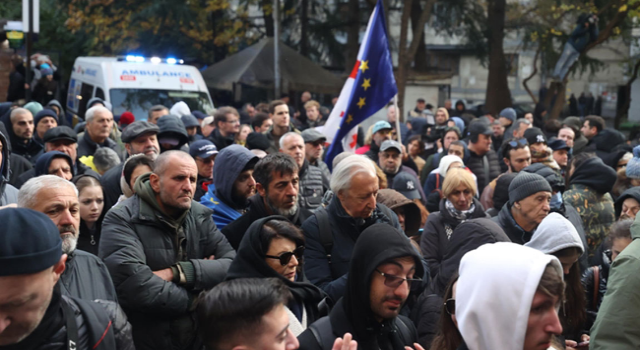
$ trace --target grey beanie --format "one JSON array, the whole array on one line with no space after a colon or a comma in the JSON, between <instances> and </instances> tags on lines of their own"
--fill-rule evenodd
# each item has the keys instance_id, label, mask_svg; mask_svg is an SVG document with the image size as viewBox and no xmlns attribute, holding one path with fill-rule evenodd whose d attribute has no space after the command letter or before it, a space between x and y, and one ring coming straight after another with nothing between
<instances>
[{"instance_id":1,"label":"grey beanie","mask_svg":"<svg viewBox=\"0 0 640 350\"><path fill-rule=\"evenodd\" d=\"M543 177L537 174L524 172L520 172L513 180L509 186L509 204L513 205L514 203L538 192L544 191L553 193L552 189L547 180Z\"/></svg>"}]
</instances>

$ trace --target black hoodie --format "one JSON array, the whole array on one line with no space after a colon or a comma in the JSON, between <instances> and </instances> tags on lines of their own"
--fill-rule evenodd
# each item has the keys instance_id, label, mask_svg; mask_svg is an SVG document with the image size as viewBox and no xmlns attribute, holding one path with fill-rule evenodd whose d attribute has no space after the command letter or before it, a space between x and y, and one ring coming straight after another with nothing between
<instances>
[{"instance_id":1,"label":"black hoodie","mask_svg":"<svg viewBox=\"0 0 640 350\"><path fill-rule=\"evenodd\" d=\"M404 346L411 346L418 339L412 322L407 318L403 316L385 320L381 323L375 320L370 301L370 290L372 278L376 268L382 264L391 260L404 257L412 257L415 262L415 276L424 276L424 269L421 262L421 258L404 233L386 224L381 223L370 226L361 233L353 251L345 296L335 305L328 318L333 339L340 337L349 332L358 343L358 348L363 350L374 349L404 350ZM322 348L309 328L303 333L299 337L300 349L317 349ZM410 333L409 340L404 336Z\"/></svg>"},{"instance_id":2,"label":"black hoodie","mask_svg":"<svg viewBox=\"0 0 640 350\"><path fill-rule=\"evenodd\" d=\"M2 144L2 149L0 165L0 206L17 203L18 190L9 183L11 172L10 162L11 156L11 146L4 134L0 131L0 144Z\"/></svg>"},{"instance_id":3,"label":"black hoodie","mask_svg":"<svg viewBox=\"0 0 640 350\"><path fill-rule=\"evenodd\" d=\"M286 284L294 297L288 304L290 310L300 309L300 305L304 305L307 315L307 324L310 324L319 318L318 305L327 295L319 288L312 284L305 278L304 269L299 266L295 282L293 282L271 268L265 261L265 257L269 247L263 247L260 238L260 232L265 223L271 220L279 220L288 221L284 216L269 216L254 222L248 229L241 242L235 258L231 264L227 273L226 280L230 280L240 278L269 278L274 277L279 279Z\"/></svg>"},{"instance_id":4,"label":"black hoodie","mask_svg":"<svg viewBox=\"0 0 640 350\"><path fill-rule=\"evenodd\" d=\"M604 164L602 160L596 157L585 160L579 167L575 169L573 174L570 179L570 185L583 185L593 189L600 194L604 194L611 191L617 178L616 172L610 167Z\"/></svg>"},{"instance_id":5,"label":"black hoodie","mask_svg":"<svg viewBox=\"0 0 640 350\"><path fill-rule=\"evenodd\" d=\"M622 209L623 202L627 199L629 198L633 198L634 199L640 203L640 187L633 187L626 190L621 194L619 198L616 199L615 204L615 216L617 220L620 217Z\"/></svg>"}]
</instances>

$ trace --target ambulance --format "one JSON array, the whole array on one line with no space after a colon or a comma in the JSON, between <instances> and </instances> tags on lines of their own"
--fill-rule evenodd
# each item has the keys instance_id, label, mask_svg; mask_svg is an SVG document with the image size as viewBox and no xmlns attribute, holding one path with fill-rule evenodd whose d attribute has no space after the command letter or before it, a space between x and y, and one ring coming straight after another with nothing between
<instances>
[{"instance_id":1,"label":"ambulance","mask_svg":"<svg viewBox=\"0 0 640 350\"><path fill-rule=\"evenodd\" d=\"M137 120L146 120L148 116L148 111L152 106L160 104L169 108L179 101L184 101L192 110L198 110L208 114L213 110L214 106L204 80L196 66L182 65L183 61L175 58L146 57L133 55L118 57L78 57L75 61L70 78L67 96L67 113L71 115L75 123L84 117L87 102L94 97L101 98L111 104L114 115L119 115L126 111L132 112Z\"/></svg>"}]
</instances>

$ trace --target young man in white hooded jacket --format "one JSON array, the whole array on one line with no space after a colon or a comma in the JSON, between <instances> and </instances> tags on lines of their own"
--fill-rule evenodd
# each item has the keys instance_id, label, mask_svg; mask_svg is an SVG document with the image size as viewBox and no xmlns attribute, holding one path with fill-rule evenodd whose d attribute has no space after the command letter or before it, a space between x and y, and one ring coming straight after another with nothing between
<instances>
[{"instance_id":1,"label":"young man in white hooded jacket","mask_svg":"<svg viewBox=\"0 0 640 350\"><path fill-rule=\"evenodd\" d=\"M488 244L466 254L461 261L457 289L455 312L455 320L464 342L458 349L481 350L508 349L513 350L545 350L550 347L553 337L562 333L562 328L558 316L558 308L563 299L564 287L562 266L557 258L531 248L512 243L502 243Z\"/></svg>"}]
</instances>

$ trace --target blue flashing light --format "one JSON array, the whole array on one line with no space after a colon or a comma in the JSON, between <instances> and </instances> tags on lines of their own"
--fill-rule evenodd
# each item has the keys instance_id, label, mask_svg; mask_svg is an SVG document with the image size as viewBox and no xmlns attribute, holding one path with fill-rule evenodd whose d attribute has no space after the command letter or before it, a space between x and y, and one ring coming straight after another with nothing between
<instances>
[{"instance_id":1,"label":"blue flashing light","mask_svg":"<svg viewBox=\"0 0 640 350\"><path fill-rule=\"evenodd\" d=\"M125 58L126 61L129 62L135 62L136 56L132 55L127 55Z\"/></svg>"},{"instance_id":2,"label":"blue flashing light","mask_svg":"<svg viewBox=\"0 0 640 350\"><path fill-rule=\"evenodd\" d=\"M174 58L167 58L166 61L167 64L175 65L178 61Z\"/></svg>"}]
</instances>

